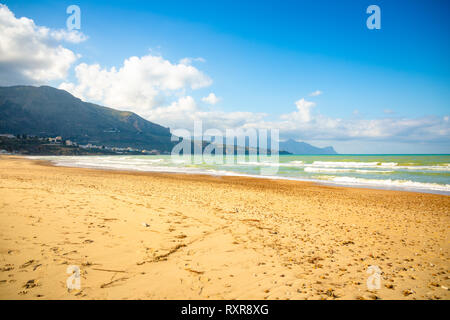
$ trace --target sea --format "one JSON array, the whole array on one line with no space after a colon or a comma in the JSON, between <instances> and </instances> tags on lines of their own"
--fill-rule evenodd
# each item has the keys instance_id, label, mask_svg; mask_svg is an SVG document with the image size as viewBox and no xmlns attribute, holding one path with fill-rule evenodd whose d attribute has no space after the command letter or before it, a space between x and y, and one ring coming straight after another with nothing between
<instances>
[{"instance_id":1,"label":"sea","mask_svg":"<svg viewBox=\"0 0 450 320\"><path fill-rule=\"evenodd\" d=\"M256 159L245 156L233 156L231 160L220 161L208 159L194 160L192 156L179 157L173 157L169 155L124 155L102 156L34 156L29 158L51 161L55 166L62 166L132 171L201 174L220 176L235 176L306 181L311 181L327 185L333 185L422 192L450 195L450 155L388 155L281 155L277 157Z\"/></svg>"}]
</instances>

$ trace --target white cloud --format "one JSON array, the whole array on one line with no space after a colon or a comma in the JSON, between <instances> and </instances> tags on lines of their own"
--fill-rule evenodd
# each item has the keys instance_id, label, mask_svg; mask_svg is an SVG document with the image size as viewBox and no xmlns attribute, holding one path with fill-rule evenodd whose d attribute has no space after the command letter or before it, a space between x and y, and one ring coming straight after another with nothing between
<instances>
[{"instance_id":1,"label":"white cloud","mask_svg":"<svg viewBox=\"0 0 450 320\"><path fill-rule=\"evenodd\" d=\"M202 98L202 101L209 104L213 105L217 104L220 100L214 93L211 93L207 96Z\"/></svg>"},{"instance_id":2,"label":"white cloud","mask_svg":"<svg viewBox=\"0 0 450 320\"><path fill-rule=\"evenodd\" d=\"M163 105L168 96L184 94L186 89L196 89L208 86L212 83L211 79L193 66L182 64L173 64L159 56L146 55L142 57L133 56L125 60L122 66L118 69L114 67L107 69L97 64L90 65L83 63L75 68L77 83L62 83L59 87L70 92L80 98L98 102L106 106L118 108L135 112L141 115L146 115L152 108Z\"/></svg>"},{"instance_id":3,"label":"white cloud","mask_svg":"<svg viewBox=\"0 0 450 320\"><path fill-rule=\"evenodd\" d=\"M180 59L179 63L182 64L186 65L190 65L194 62L201 62L203 63L207 61L204 58L200 57L194 58L186 57L181 59Z\"/></svg>"},{"instance_id":4,"label":"white cloud","mask_svg":"<svg viewBox=\"0 0 450 320\"><path fill-rule=\"evenodd\" d=\"M152 109L144 116L149 120L169 127L173 129L183 128L191 130L195 121L201 120L203 124L203 129L216 128L224 132L226 128L240 129L252 128L259 129L279 129L281 138L292 138L310 141L346 141L350 140L369 141L390 141L394 140L398 142L435 141L447 141L450 134L450 129L448 117L425 117L413 119L407 118L359 119L345 119L328 117L318 113L311 113L311 108L315 107L315 103L302 99L296 102L297 110L287 114L283 114L271 121L267 120L268 115L264 113L242 112L207 111L201 110L192 96L184 96L167 106Z\"/></svg>"},{"instance_id":5,"label":"white cloud","mask_svg":"<svg viewBox=\"0 0 450 320\"><path fill-rule=\"evenodd\" d=\"M165 107L158 107L147 111L146 118L151 121L173 128L175 126L178 128L185 128L183 127L190 123L193 123L196 119L197 106L194 99L190 96L180 98L176 101Z\"/></svg>"},{"instance_id":6,"label":"white cloud","mask_svg":"<svg viewBox=\"0 0 450 320\"><path fill-rule=\"evenodd\" d=\"M79 32L70 32L63 30L54 30L44 27L35 25L34 21L26 17L16 18L13 12L5 5L0 4L0 85L27 84L39 84L46 83L51 80L65 79L68 70L78 57L74 52L62 46L59 42L64 41L77 43L85 40L86 36Z\"/></svg>"},{"instance_id":7,"label":"white cloud","mask_svg":"<svg viewBox=\"0 0 450 320\"><path fill-rule=\"evenodd\" d=\"M49 31L50 36L56 40L59 41L64 41L74 43L79 43L87 40L88 37L81 32L77 30L74 30L68 31L64 29L60 29L56 30L53 30Z\"/></svg>"},{"instance_id":8,"label":"white cloud","mask_svg":"<svg viewBox=\"0 0 450 320\"><path fill-rule=\"evenodd\" d=\"M191 130L195 121L202 121L204 129L211 128L216 128L224 131L226 128L237 128L244 127L249 123L261 122L267 115L263 113L241 112L226 112L218 110L212 111L205 111L200 109L192 96L185 96L170 104L169 106L159 107L149 110L145 116L149 120L174 129L182 128Z\"/></svg>"},{"instance_id":9,"label":"white cloud","mask_svg":"<svg viewBox=\"0 0 450 320\"><path fill-rule=\"evenodd\" d=\"M318 112L312 113L311 110L316 104L303 98L295 102L297 110L290 113L281 114L278 119L268 121L264 115L257 117L248 116L250 120L245 123L244 127L248 128L263 129L278 129L280 133L280 138L290 138L299 139L305 141L344 141L376 141L393 142L391 141L412 143L421 142L442 142L447 143L450 135L450 125L448 116L440 117L433 116L417 118L408 118L388 117L380 119L366 119L354 118L348 119L334 118L323 115Z\"/></svg>"},{"instance_id":10,"label":"white cloud","mask_svg":"<svg viewBox=\"0 0 450 320\"><path fill-rule=\"evenodd\" d=\"M322 94L323 94L323 92L319 90L317 90L309 94L310 96L315 97L313 96L318 96Z\"/></svg>"},{"instance_id":11,"label":"white cloud","mask_svg":"<svg viewBox=\"0 0 450 320\"><path fill-rule=\"evenodd\" d=\"M312 140L341 141L346 140L377 141L390 141L394 140L398 142L435 141L447 141L450 134L450 126L448 121L448 117L436 117L432 116L412 119L413 118L393 118L371 119L344 119L327 117L319 113L313 114L309 112L313 105L303 99L296 102L298 111L287 114L280 115L280 120L276 121L261 121L247 125L257 128L274 128L279 129L281 137L293 137L297 139L307 140Z\"/></svg>"},{"instance_id":12,"label":"white cloud","mask_svg":"<svg viewBox=\"0 0 450 320\"><path fill-rule=\"evenodd\" d=\"M298 111L295 111L289 114L282 115L280 119L286 120L297 121L302 123L311 121L311 109L316 105L314 102L308 101L303 98L295 102Z\"/></svg>"}]
</instances>

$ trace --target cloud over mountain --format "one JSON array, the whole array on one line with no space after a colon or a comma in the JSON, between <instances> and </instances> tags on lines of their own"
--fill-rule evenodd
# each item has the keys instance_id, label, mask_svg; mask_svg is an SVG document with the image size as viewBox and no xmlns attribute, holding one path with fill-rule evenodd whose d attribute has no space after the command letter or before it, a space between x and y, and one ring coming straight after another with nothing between
<instances>
[{"instance_id":1,"label":"cloud over mountain","mask_svg":"<svg viewBox=\"0 0 450 320\"><path fill-rule=\"evenodd\" d=\"M212 80L202 72L193 66L182 63L172 63L160 56L147 55L142 57L135 56L125 59L123 65L118 68L114 67L108 69L102 67L98 64L90 64L82 63L75 67L75 71L77 82L64 82L59 87L81 98L102 103L111 107L118 107L145 115L153 108L159 106L165 101L165 97L182 94L187 89L197 89L211 85Z\"/></svg>"},{"instance_id":2,"label":"cloud over mountain","mask_svg":"<svg viewBox=\"0 0 450 320\"><path fill-rule=\"evenodd\" d=\"M80 32L76 31L56 30L41 26L37 26L32 19L24 17L20 18L16 18L13 12L11 12L7 6L0 4L0 85L27 84L41 84L53 80L61 80L65 78L69 69L79 56L77 54L61 45L62 41L76 43L86 40L86 36Z\"/></svg>"}]
</instances>

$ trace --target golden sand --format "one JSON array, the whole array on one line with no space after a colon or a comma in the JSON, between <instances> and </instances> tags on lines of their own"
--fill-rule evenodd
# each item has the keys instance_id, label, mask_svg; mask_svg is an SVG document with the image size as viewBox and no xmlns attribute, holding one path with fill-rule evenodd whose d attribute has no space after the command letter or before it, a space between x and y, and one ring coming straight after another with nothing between
<instances>
[{"instance_id":1,"label":"golden sand","mask_svg":"<svg viewBox=\"0 0 450 320\"><path fill-rule=\"evenodd\" d=\"M242 178L165 174L153 174L56 167L41 162L3 156L0 161L0 299L377 299L450 299L449 256L450 197L441 195L325 186L309 183ZM66 272L69 265L79 266L81 273L81 289L68 290L66 281L69 276ZM381 289L368 290L366 283L369 276L367 270L373 264L381 269Z\"/></svg>"}]
</instances>

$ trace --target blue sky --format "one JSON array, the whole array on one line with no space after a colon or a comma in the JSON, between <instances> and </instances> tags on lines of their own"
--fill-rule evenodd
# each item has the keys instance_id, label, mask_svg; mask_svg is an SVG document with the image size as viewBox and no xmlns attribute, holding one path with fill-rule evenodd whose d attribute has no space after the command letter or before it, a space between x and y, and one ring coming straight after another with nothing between
<instances>
[{"instance_id":1,"label":"blue sky","mask_svg":"<svg viewBox=\"0 0 450 320\"><path fill-rule=\"evenodd\" d=\"M450 35L450 2L445 0L419 1L298 1L95 1L2 1L15 16L33 19L35 24L56 30L65 28L67 5L76 4L81 8L81 31L88 39L77 43L63 43L64 47L81 56L67 70L65 77L37 81L58 87L63 82L74 84L73 92L82 95L75 69L80 63L99 65L101 69L120 68L129 57L158 56L175 65L185 57L196 58L189 64L212 81L194 88L188 86L160 94L146 106L149 110L134 106L131 100L128 108L153 121L173 127L184 125L175 119L165 118L167 111L155 109L172 106L172 110L190 110L216 123L243 125L247 116L249 126L281 126L281 136L309 142L319 146L333 145L341 153L450 153L449 133ZM366 26L366 7L376 3L381 9L381 30L369 30ZM112 101L85 94L82 98L114 107L127 100ZM210 104L201 101L211 92L221 99L216 103ZM306 120L302 115L304 105L312 115ZM288 115L289 124L280 120L280 115ZM302 99L315 105L295 104ZM373 126L373 133L362 129ZM317 89L323 94L311 96ZM260 112L265 114L263 120L258 116ZM181 101L190 104L184 108Z\"/></svg>"}]
</instances>

